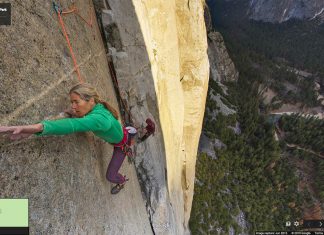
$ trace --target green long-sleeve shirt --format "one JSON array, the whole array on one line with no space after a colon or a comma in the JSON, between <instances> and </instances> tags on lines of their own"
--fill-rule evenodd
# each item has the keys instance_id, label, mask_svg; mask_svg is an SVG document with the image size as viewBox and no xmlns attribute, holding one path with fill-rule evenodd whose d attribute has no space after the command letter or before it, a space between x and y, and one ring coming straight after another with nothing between
<instances>
[{"instance_id":1,"label":"green long-sleeve shirt","mask_svg":"<svg viewBox=\"0 0 324 235\"><path fill-rule=\"evenodd\" d=\"M123 139L123 134L122 127L118 120L115 119L111 112L106 109L103 104L96 104L92 110L82 118L67 118L56 120L45 120L41 122L43 125L43 131L37 134L38 136L53 135L64 135L76 132L82 132L91 131L97 136L109 143L118 143Z\"/></svg>"}]
</instances>

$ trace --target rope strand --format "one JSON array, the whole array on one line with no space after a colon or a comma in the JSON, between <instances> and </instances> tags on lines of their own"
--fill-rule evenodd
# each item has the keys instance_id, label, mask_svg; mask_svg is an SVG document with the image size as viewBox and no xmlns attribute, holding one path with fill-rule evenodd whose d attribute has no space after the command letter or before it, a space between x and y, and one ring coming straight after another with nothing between
<instances>
[{"instance_id":1,"label":"rope strand","mask_svg":"<svg viewBox=\"0 0 324 235\"><path fill-rule=\"evenodd\" d=\"M82 19L88 26L92 28L93 22L93 17L91 13L91 5L89 0L89 11L90 21L88 21L83 17L79 14L77 7L73 4L73 5L69 10L63 11L60 8L53 0L53 5L54 9L57 13L59 21L60 24L63 32L63 34L67 42L68 46L73 62L74 66L74 70L77 74L78 79L80 83L84 83L84 80L81 75L79 67L77 63L75 55L73 51L69 37L64 23L62 16L65 15L72 13L74 13Z\"/></svg>"},{"instance_id":2,"label":"rope strand","mask_svg":"<svg viewBox=\"0 0 324 235\"><path fill-rule=\"evenodd\" d=\"M58 15L59 21L61 25L63 32L64 35L68 45L70 51L74 66L74 71L77 73L78 79L80 83L84 83L84 82L81 76L78 64L77 64L75 56L70 42L69 38L67 34L63 20L61 16L61 14L58 10Z\"/></svg>"}]
</instances>

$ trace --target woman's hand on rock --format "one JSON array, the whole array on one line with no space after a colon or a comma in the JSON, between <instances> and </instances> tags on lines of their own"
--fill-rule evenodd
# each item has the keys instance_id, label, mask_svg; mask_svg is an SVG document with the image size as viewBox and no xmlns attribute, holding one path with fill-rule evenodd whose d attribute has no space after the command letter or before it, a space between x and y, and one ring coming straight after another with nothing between
<instances>
[{"instance_id":1,"label":"woman's hand on rock","mask_svg":"<svg viewBox=\"0 0 324 235\"><path fill-rule=\"evenodd\" d=\"M18 134L10 134L9 136L10 140L18 140L25 139L31 136L33 134L29 133L20 133Z\"/></svg>"},{"instance_id":2,"label":"woman's hand on rock","mask_svg":"<svg viewBox=\"0 0 324 235\"><path fill-rule=\"evenodd\" d=\"M0 126L0 134L4 134L8 136L10 140L18 140L22 139L27 138L31 135L33 134L29 133L23 133L24 127L22 126Z\"/></svg>"},{"instance_id":3,"label":"woman's hand on rock","mask_svg":"<svg viewBox=\"0 0 324 235\"><path fill-rule=\"evenodd\" d=\"M15 130L15 126L0 126L0 133L2 134L13 133Z\"/></svg>"}]
</instances>

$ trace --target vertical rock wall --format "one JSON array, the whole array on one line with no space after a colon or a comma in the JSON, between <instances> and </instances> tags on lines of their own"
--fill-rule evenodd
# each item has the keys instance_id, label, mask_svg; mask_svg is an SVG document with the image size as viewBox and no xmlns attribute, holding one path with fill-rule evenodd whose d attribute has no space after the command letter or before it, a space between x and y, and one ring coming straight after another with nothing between
<instances>
[{"instance_id":1,"label":"vertical rock wall","mask_svg":"<svg viewBox=\"0 0 324 235\"><path fill-rule=\"evenodd\" d=\"M184 114L183 133L182 144L183 148L181 150L183 155L182 176L182 188L184 192L184 224L186 227L190 217L191 207L194 189L195 169L197 151L199 138L201 133L202 123L205 108L205 104L208 87L209 69L209 65L207 53L207 44L203 5L205 1L176 1L177 30L178 34L180 58L180 79L184 100Z\"/></svg>"},{"instance_id":2,"label":"vertical rock wall","mask_svg":"<svg viewBox=\"0 0 324 235\"><path fill-rule=\"evenodd\" d=\"M208 54L210 62L210 77L215 81L221 82L232 81L237 81L239 76L238 70L236 72L235 66L229 55L225 46L224 39L220 33L215 31L208 32L208 43L209 45L208 50Z\"/></svg>"},{"instance_id":3,"label":"vertical rock wall","mask_svg":"<svg viewBox=\"0 0 324 235\"><path fill-rule=\"evenodd\" d=\"M29 224L31 234L152 234L151 228L133 165L124 162L122 170L130 179L125 189L116 196L110 194L111 184L105 180L106 169L112 153L112 147L89 134L84 133L57 137L30 138L22 141L10 142L0 136L0 198L29 198ZM74 72L71 56L51 2L38 0L20 1L11 1L12 7L12 26L0 26L0 125L10 125L35 123L49 116L57 114L69 106L68 92L70 87L78 81ZM82 75L86 81L96 86L103 97L116 107L117 103L109 74L105 52L95 17L93 27L88 27L82 19L73 14L64 16L64 20ZM92 1L74 1L79 10L79 14L89 20L88 11L94 16ZM60 0L64 9L70 5L71 1Z\"/></svg>"},{"instance_id":4,"label":"vertical rock wall","mask_svg":"<svg viewBox=\"0 0 324 235\"><path fill-rule=\"evenodd\" d=\"M190 215L194 184L195 166L197 147L201 129L207 91L209 67L207 56L207 43L203 12L203 3L199 1L149 1L111 0L106 3L106 8L103 12L103 19L106 32L110 32L114 28L115 35L107 35L110 49L117 73L119 82L130 107L135 122L138 126L148 117L154 118L158 125L157 135L138 145L136 163L138 173L147 199L147 208L149 212L153 229L156 234L183 234L188 232L187 226Z\"/></svg>"}]
</instances>

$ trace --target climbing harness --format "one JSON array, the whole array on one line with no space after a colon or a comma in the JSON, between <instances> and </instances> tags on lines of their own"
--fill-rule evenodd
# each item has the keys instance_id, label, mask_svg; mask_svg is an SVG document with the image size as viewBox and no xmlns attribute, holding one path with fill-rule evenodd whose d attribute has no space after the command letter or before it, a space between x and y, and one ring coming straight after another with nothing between
<instances>
[{"instance_id":1,"label":"climbing harness","mask_svg":"<svg viewBox=\"0 0 324 235\"><path fill-rule=\"evenodd\" d=\"M131 140L128 138L131 138L137 133L136 128L132 127L124 127L123 129L123 133L124 137L123 137L122 141L116 144L114 144L114 148L115 147L121 148L125 155L131 158L133 157L133 153L131 147ZM131 133L132 132L134 133Z\"/></svg>"}]
</instances>

